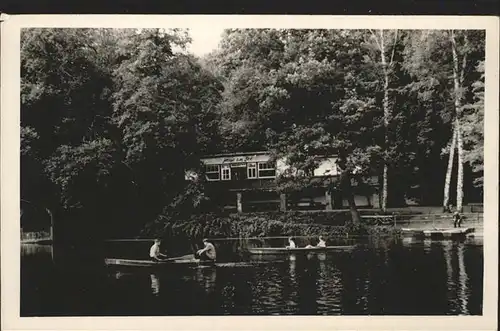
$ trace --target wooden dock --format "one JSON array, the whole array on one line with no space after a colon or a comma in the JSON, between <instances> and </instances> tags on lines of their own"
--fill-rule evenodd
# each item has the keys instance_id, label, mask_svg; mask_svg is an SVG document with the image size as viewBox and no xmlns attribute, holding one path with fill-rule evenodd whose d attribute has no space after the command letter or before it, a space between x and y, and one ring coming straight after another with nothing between
<instances>
[{"instance_id":1,"label":"wooden dock","mask_svg":"<svg viewBox=\"0 0 500 331\"><path fill-rule=\"evenodd\" d=\"M468 235L475 232L475 228L437 228L427 229L405 228L401 228L403 235L407 236L422 237L434 239L445 239L462 238Z\"/></svg>"}]
</instances>

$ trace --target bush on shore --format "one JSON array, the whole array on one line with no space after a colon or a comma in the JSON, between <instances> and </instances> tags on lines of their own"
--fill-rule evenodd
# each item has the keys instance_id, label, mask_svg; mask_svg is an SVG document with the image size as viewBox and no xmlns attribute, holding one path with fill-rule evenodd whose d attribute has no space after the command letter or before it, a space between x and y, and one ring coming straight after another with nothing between
<instances>
[{"instance_id":1,"label":"bush on shore","mask_svg":"<svg viewBox=\"0 0 500 331\"><path fill-rule=\"evenodd\" d=\"M332 222L328 225L328 217L336 217L327 213L255 213L253 214L215 215L211 214L193 215L186 219L179 216L163 215L154 222L148 224L139 236L146 238L158 237L167 239L173 237L189 240L198 240L204 237L215 238L292 236L317 236L321 235L329 237L386 236L399 235L399 230L391 226L370 226L363 224L355 224L349 221L345 222L341 225L335 225L339 222Z\"/></svg>"}]
</instances>

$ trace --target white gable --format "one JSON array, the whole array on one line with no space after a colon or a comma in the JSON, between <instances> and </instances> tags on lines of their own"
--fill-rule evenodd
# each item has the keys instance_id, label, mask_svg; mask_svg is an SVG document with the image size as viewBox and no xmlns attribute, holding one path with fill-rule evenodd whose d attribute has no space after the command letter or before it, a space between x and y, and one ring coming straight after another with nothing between
<instances>
[{"instance_id":1,"label":"white gable","mask_svg":"<svg viewBox=\"0 0 500 331\"><path fill-rule=\"evenodd\" d=\"M319 165L314 171L314 176L335 176L339 174L336 163L337 158L333 157L327 159L322 161Z\"/></svg>"},{"instance_id":2,"label":"white gable","mask_svg":"<svg viewBox=\"0 0 500 331\"><path fill-rule=\"evenodd\" d=\"M335 176L339 174L336 163L337 157L331 157L321 161L318 166L314 171L314 177L329 176ZM277 175L283 175L285 174L294 176L300 174L300 171L290 166L287 162L286 156L277 160Z\"/></svg>"}]
</instances>

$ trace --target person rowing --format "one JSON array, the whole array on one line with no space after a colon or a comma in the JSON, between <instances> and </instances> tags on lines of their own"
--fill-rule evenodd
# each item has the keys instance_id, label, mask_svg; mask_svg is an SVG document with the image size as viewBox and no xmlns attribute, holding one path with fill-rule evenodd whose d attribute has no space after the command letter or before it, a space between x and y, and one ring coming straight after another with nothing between
<instances>
[{"instance_id":1,"label":"person rowing","mask_svg":"<svg viewBox=\"0 0 500 331\"><path fill-rule=\"evenodd\" d=\"M318 247L322 247L322 248L326 247L326 243L325 239L321 236L319 236L319 241L317 245L315 246Z\"/></svg>"},{"instance_id":2,"label":"person rowing","mask_svg":"<svg viewBox=\"0 0 500 331\"><path fill-rule=\"evenodd\" d=\"M289 243L289 245L285 247L288 249L293 248L297 248L297 246L295 242L295 239L293 237L289 237L288 241Z\"/></svg>"},{"instance_id":3,"label":"person rowing","mask_svg":"<svg viewBox=\"0 0 500 331\"><path fill-rule=\"evenodd\" d=\"M216 250L214 245L207 240L209 239L203 239L204 247L204 248L197 251L195 255L197 258L203 261L214 261L215 263L216 257Z\"/></svg>"},{"instance_id":4,"label":"person rowing","mask_svg":"<svg viewBox=\"0 0 500 331\"><path fill-rule=\"evenodd\" d=\"M325 248L326 246L326 242L322 236L320 236L319 239L319 241L317 245L316 246L308 245L307 244L306 248Z\"/></svg>"},{"instance_id":5,"label":"person rowing","mask_svg":"<svg viewBox=\"0 0 500 331\"><path fill-rule=\"evenodd\" d=\"M160 251L161 241L160 239L155 239L153 244L150 249L150 259L156 262L164 260L161 258L165 258L167 257L166 255L161 253Z\"/></svg>"}]
</instances>

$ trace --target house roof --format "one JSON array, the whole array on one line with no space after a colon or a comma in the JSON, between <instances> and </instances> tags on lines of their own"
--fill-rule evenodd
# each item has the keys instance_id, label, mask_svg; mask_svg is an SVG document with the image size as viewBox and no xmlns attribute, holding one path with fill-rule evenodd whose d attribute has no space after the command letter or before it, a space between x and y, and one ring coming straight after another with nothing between
<instances>
[{"instance_id":1,"label":"house roof","mask_svg":"<svg viewBox=\"0 0 500 331\"><path fill-rule=\"evenodd\" d=\"M267 162L271 160L271 155L267 152L257 152L253 153L238 153L214 155L210 157L206 157L202 158L202 162L206 165L227 164L237 163L260 162Z\"/></svg>"},{"instance_id":2,"label":"house roof","mask_svg":"<svg viewBox=\"0 0 500 331\"><path fill-rule=\"evenodd\" d=\"M256 155L270 155L270 152L268 151L255 151L253 152L238 152L224 153L212 154L203 156L203 158L226 157L229 156L237 156Z\"/></svg>"}]
</instances>

